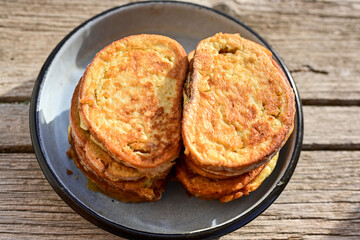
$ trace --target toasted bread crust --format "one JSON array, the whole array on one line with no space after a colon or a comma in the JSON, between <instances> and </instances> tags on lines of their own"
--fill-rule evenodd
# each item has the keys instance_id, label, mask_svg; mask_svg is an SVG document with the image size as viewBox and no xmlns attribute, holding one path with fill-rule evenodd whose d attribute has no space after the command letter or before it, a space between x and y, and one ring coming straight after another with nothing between
<instances>
[{"instance_id":1,"label":"toasted bread crust","mask_svg":"<svg viewBox=\"0 0 360 240\"><path fill-rule=\"evenodd\" d=\"M176 41L164 36L143 34L126 37L107 46L97 54L92 62L87 68L80 84L80 101L79 106L81 119L92 135L116 161L135 168L154 168L166 162L171 162L177 158L181 145L181 138L180 133L182 89L188 65L185 51Z\"/></svg>"},{"instance_id":2,"label":"toasted bread crust","mask_svg":"<svg viewBox=\"0 0 360 240\"><path fill-rule=\"evenodd\" d=\"M246 195L245 196L259 188L263 181L271 174L275 167L278 159L278 154L277 154L268 162L264 168L260 173L259 175L243 188L240 190L234 193L220 197L220 202L228 202L238 198L244 195Z\"/></svg>"},{"instance_id":3,"label":"toasted bread crust","mask_svg":"<svg viewBox=\"0 0 360 240\"><path fill-rule=\"evenodd\" d=\"M189 85L188 100L184 107L182 126L183 139L186 150L196 165L209 172L218 172L224 171L242 173L247 172L260 166L270 160L284 144L292 131L294 123L295 106L294 95L289 83L280 68L270 56L270 51L266 51L256 43L242 38L237 34L220 34L201 41L197 46L193 61L193 71Z\"/></svg>"},{"instance_id":4,"label":"toasted bread crust","mask_svg":"<svg viewBox=\"0 0 360 240\"><path fill-rule=\"evenodd\" d=\"M213 178L211 175L205 176L196 171L189 165L186 164L189 162L183 162L177 166L177 177L188 192L197 197L207 200L213 200L218 199L222 202L228 202L238 198L244 195L247 195L251 192L256 190L261 184L271 173L275 167L278 157L278 153L267 163L249 172L243 174L239 176L222 179Z\"/></svg>"},{"instance_id":5,"label":"toasted bread crust","mask_svg":"<svg viewBox=\"0 0 360 240\"><path fill-rule=\"evenodd\" d=\"M209 200L220 199L221 197L236 193L237 192L242 189L249 183L257 177L265 166L265 164L249 172L243 174L239 176L226 179L215 179L204 177L193 172L191 170L187 165L183 164L177 167L177 177L187 191L193 195L202 199Z\"/></svg>"},{"instance_id":6,"label":"toasted bread crust","mask_svg":"<svg viewBox=\"0 0 360 240\"><path fill-rule=\"evenodd\" d=\"M109 196L115 198L124 202L139 202L156 201L160 199L163 191L165 190L166 182L166 178L159 178L151 179L143 178L139 180L135 181L114 181L105 176L105 178L100 170L89 161L83 149L73 141L71 139L70 144L71 144L70 153L77 166L87 177L90 180L104 193Z\"/></svg>"},{"instance_id":7,"label":"toasted bread crust","mask_svg":"<svg viewBox=\"0 0 360 240\"><path fill-rule=\"evenodd\" d=\"M184 155L183 160L188 168L194 173L201 176L214 179L226 179L237 176L242 175L236 172L235 173L231 173L226 171L219 171L213 172L209 171L206 169L201 168L201 166L197 166L191 158L190 154L189 156Z\"/></svg>"}]
</instances>

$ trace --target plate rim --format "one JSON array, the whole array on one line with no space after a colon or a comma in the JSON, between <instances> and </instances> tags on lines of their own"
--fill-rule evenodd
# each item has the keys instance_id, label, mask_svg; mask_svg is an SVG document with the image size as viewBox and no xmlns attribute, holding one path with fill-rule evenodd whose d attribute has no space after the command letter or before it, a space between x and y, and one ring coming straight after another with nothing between
<instances>
[{"instance_id":1,"label":"plate rim","mask_svg":"<svg viewBox=\"0 0 360 240\"><path fill-rule=\"evenodd\" d=\"M215 9L194 3L178 1L142 1L121 5L104 11L88 19L76 27L62 39L52 51L43 65L35 82L32 93L29 114L29 123L31 139L35 154L40 167L46 178L54 190L68 206L72 208L77 213L90 222L99 227L118 236L129 238L154 239L199 239L220 237L233 231L247 224L253 220L268 208L277 198L285 188L289 181L295 169L299 159L303 140L303 130L304 128L302 106L299 94L295 83L289 71L282 60L272 48L260 35L245 24L237 19ZM39 99L40 88L47 74L47 71L53 60L65 42L81 28L90 22L108 13L113 12L126 7L138 5L150 5L152 4L177 4L200 8L220 15L240 25L258 38L272 53L274 57L278 61L294 91L295 97L297 124L297 131L296 133L294 147L289 164L281 178L266 198L261 201L258 205L244 215L229 222L210 229L182 234L171 234L147 232L129 228L115 223L104 218L93 211L87 206L78 201L61 183L56 175L48 164L40 145L38 124L39 118L37 111Z\"/></svg>"}]
</instances>

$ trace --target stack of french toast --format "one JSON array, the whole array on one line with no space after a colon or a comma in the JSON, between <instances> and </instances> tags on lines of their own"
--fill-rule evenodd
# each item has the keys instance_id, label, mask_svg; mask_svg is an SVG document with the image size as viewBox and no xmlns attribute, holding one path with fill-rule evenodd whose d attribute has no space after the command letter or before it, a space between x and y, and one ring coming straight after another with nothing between
<instances>
[{"instance_id":1,"label":"stack of french toast","mask_svg":"<svg viewBox=\"0 0 360 240\"><path fill-rule=\"evenodd\" d=\"M149 34L133 35L114 42L100 51L87 68L75 89L71 103L69 132L70 154L76 164L84 173L103 193L125 202L158 201L165 188L171 168L176 164L176 177L190 194L203 199L218 199L222 202L227 202L248 194L258 188L275 167L280 150L292 132L294 124L295 103L293 90L281 69L272 58L270 51L260 45L243 38L238 34L225 34L220 33L199 42L194 52L188 55L180 44L169 37Z\"/></svg>"}]
</instances>

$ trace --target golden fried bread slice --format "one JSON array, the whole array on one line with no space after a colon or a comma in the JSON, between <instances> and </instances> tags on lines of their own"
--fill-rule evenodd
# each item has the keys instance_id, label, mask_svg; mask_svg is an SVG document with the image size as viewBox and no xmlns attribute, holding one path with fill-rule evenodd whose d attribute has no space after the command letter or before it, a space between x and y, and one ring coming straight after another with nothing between
<instances>
[{"instance_id":1,"label":"golden fried bread slice","mask_svg":"<svg viewBox=\"0 0 360 240\"><path fill-rule=\"evenodd\" d=\"M165 36L144 34L126 37L109 45L99 52L87 68L80 84L80 101L79 105L82 127L87 129L99 145L103 147L114 159L130 167L151 169L177 158L181 147L181 139L180 135L182 107L182 90L188 64L186 53L180 44Z\"/></svg>"},{"instance_id":2,"label":"golden fried bread slice","mask_svg":"<svg viewBox=\"0 0 360 240\"><path fill-rule=\"evenodd\" d=\"M136 181L114 181L106 176L104 176L97 166L92 162L87 159L85 152L81 147L71 140L70 142L71 146L69 153L75 162L77 166L87 177L90 180L104 193L109 196L120 200L124 202L139 202L156 201L160 199L163 191L165 190L166 182L166 178L156 178L150 179L146 178L142 178Z\"/></svg>"},{"instance_id":3,"label":"golden fried bread slice","mask_svg":"<svg viewBox=\"0 0 360 240\"><path fill-rule=\"evenodd\" d=\"M87 158L95 164L98 163L97 166L104 174L109 176L113 180L137 180L145 176L141 174L137 169L128 167L124 165L113 160L107 153L91 140L90 134L86 131L80 128L80 123L78 107L78 96L79 84L75 89L72 99L70 110L70 125L71 129L70 132L75 143L77 143L83 150L87 156Z\"/></svg>"},{"instance_id":4,"label":"golden fried bread slice","mask_svg":"<svg viewBox=\"0 0 360 240\"><path fill-rule=\"evenodd\" d=\"M266 165L257 177L248 184L242 189L239 191L235 193L220 197L220 201L223 202L228 202L238 198L244 195L248 195L251 192L255 191L272 172L274 169L276 165L278 158L278 154L277 153L268 163L264 164Z\"/></svg>"},{"instance_id":5,"label":"golden fried bread slice","mask_svg":"<svg viewBox=\"0 0 360 240\"><path fill-rule=\"evenodd\" d=\"M106 175L114 181L121 180L125 180L132 181L137 180L146 176L150 178L154 177L158 177L165 176L170 170L173 164L174 163L169 162L162 165L150 171L148 170L145 172L139 172L139 170L134 168L128 167L112 159L103 149L93 142L89 133L80 127L80 123L78 107L78 96L79 84L75 89L72 100L70 110L70 118L71 134L74 140L79 146L83 148L88 159L100 170Z\"/></svg>"},{"instance_id":6,"label":"golden fried bread slice","mask_svg":"<svg viewBox=\"0 0 360 240\"><path fill-rule=\"evenodd\" d=\"M264 167L264 165L260 166L253 170L243 174L239 176L226 179L215 179L204 177L193 172L188 167L188 166L183 163L177 167L177 178L182 184L189 193L199 198L208 200L219 199L223 196L225 196L236 193L243 188L254 179L258 175Z\"/></svg>"},{"instance_id":7,"label":"golden fried bread slice","mask_svg":"<svg viewBox=\"0 0 360 240\"><path fill-rule=\"evenodd\" d=\"M214 173L223 171L243 173L254 169L270 160L284 144L292 131L294 122L295 104L293 91L283 73L271 58L269 51L265 51L263 47L251 41L242 38L237 34L223 34L219 33L214 36L200 42L196 48L193 60L193 72L186 92L188 100L184 107L182 127L182 131L186 154L190 155L195 164L203 169Z\"/></svg>"},{"instance_id":8,"label":"golden fried bread slice","mask_svg":"<svg viewBox=\"0 0 360 240\"><path fill-rule=\"evenodd\" d=\"M216 179L202 176L192 171L193 169L186 165L186 162L182 162L177 168L177 178L189 193L197 197L207 200L219 199L222 202L227 202L238 198L244 195L248 195L250 192L255 191L270 174L275 166L278 158L278 154L271 159L271 161L239 176L225 179Z\"/></svg>"}]
</instances>

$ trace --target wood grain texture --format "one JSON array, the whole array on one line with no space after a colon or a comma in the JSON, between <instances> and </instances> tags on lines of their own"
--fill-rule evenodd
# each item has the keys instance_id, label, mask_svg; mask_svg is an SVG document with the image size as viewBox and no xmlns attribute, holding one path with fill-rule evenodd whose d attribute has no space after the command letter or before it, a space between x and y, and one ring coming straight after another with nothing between
<instances>
[{"instance_id":1,"label":"wood grain texture","mask_svg":"<svg viewBox=\"0 0 360 240\"><path fill-rule=\"evenodd\" d=\"M360 176L358 167L360 158L360 70L358 66L360 61L360 0L339 1L333 0L315 0L307 1L287 0L261 1L241 0L185 0L217 9L238 19L252 28L268 41L283 59L294 77L304 104L304 115L305 129L303 151L294 175L281 196L260 216L243 228L220 238L221 240L244 239L360 239ZM36 0L1 0L0 5L0 215L0 239L121 239L87 222L64 203L53 190L43 175L34 156L29 135L28 117L29 103L33 85L42 65L54 47L74 28L91 17L110 8L135 1L95 0Z\"/></svg>"},{"instance_id":2,"label":"wood grain texture","mask_svg":"<svg viewBox=\"0 0 360 240\"><path fill-rule=\"evenodd\" d=\"M360 105L360 71L357 65L360 60L360 11L360 1L354 1L252 1L248 0L230 1L212 0L204 1L189 1L209 6L224 12L242 21L259 33L269 42L285 61L293 75L305 103L314 104L318 103L325 104ZM8 102L15 101L22 101L30 98L31 88L43 63L51 51L62 38L74 28L87 19L109 8L127 3L132 1L116 1L104 0L100 2L83 0L71 1L32 1L10 0L2 0L0 4L0 67L0 100Z\"/></svg>"},{"instance_id":3,"label":"wood grain texture","mask_svg":"<svg viewBox=\"0 0 360 240\"><path fill-rule=\"evenodd\" d=\"M360 151L303 151L296 170L290 182L281 195L263 214L246 226L221 238L222 239L290 239L340 239L360 239L360 177L358 173L358 159L360 159ZM79 216L62 201L52 189L43 175L33 154L0 154L0 219L0 239L115 239L114 235L108 233L96 227ZM341 161L341 172L337 169Z\"/></svg>"},{"instance_id":4,"label":"wood grain texture","mask_svg":"<svg viewBox=\"0 0 360 240\"><path fill-rule=\"evenodd\" d=\"M0 152L32 152L32 147L29 132L29 104L24 104L0 104Z\"/></svg>"},{"instance_id":5,"label":"wood grain texture","mask_svg":"<svg viewBox=\"0 0 360 240\"><path fill-rule=\"evenodd\" d=\"M350 149L356 149L360 150L360 107L354 106L348 107L306 106L303 108L304 112L304 149Z\"/></svg>"},{"instance_id":6,"label":"wood grain texture","mask_svg":"<svg viewBox=\"0 0 360 240\"><path fill-rule=\"evenodd\" d=\"M3 239L92 239L103 239L107 235L109 239L113 236L92 225L75 213L63 202L53 190L45 178L39 167L34 154L0 154L0 212L1 216L0 221L0 238Z\"/></svg>"}]
</instances>

